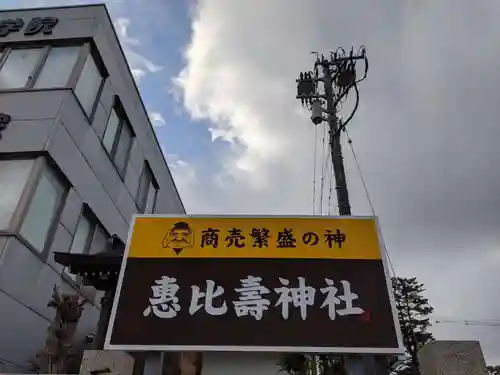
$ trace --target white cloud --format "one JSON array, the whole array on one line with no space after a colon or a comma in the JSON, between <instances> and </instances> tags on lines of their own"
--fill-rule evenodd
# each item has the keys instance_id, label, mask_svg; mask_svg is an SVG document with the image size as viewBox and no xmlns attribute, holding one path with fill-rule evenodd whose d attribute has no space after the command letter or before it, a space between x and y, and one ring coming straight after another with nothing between
<instances>
[{"instance_id":1,"label":"white cloud","mask_svg":"<svg viewBox=\"0 0 500 375\"><path fill-rule=\"evenodd\" d=\"M123 43L129 46L139 46L140 44L139 40L135 38L130 37L128 34L128 29L130 22L130 20L126 18L119 18L114 22L117 33L122 43Z\"/></svg>"},{"instance_id":2,"label":"white cloud","mask_svg":"<svg viewBox=\"0 0 500 375\"><path fill-rule=\"evenodd\" d=\"M299 0L237 2L230 0L200 0L192 24L192 40L186 51L186 66L175 82L182 89L184 106L193 117L210 120L212 136L232 143L219 162L220 168L211 181L195 182L180 189L188 212L273 213L311 213L313 126L295 98L295 80L299 72L312 67L311 51L329 52L339 46L366 45L371 69L367 80L362 83L360 108L350 126L350 131L388 247L399 274L419 277L427 286L429 297L439 315L458 315L473 319L493 318L500 314L500 302L486 297L500 280L497 274L490 274L488 280L478 277L494 259L492 249L498 248L500 215L500 169L491 161L500 159L500 152L496 144L500 134L498 126L500 91L496 83L500 78L495 62L500 59L500 51L490 47L499 43L500 27L494 19L500 6L495 0L485 0L480 8L466 0L402 2L397 0L385 0L375 8L370 0L341 1L321 0L304 2ZM436 327L440 337L482 339L488 360L499 363L500 339L491 332L479 332ZM370 210L352 156L345 146L344 152L354 214L369 214ZM469 266L475 258L479 264L469 272ZM474 46L470 53L465 51L465 46Z\"/></svg>"},{"instance_id":3,"label":"white cloud","mask_svg":"<svg viewBox=\"0 0 500 375\"><path fill-rule=\"evenodd\" d=\"M164 67L154 64L153 62L142 55L132 50L128 47L126 47L125 52L127 56L127 60L129 61L130 66L135 67L140 67L144 69L150 73L155 73L161 71Z\"/></svg>"},{"instance_id":4,"label":"white cloud","mask_svg":"<svg viewBox=\"0 0 500 375\"><path fill-rule=\"evenodd\" d=\"M133 76L138 83L146 74L146 72L142 69L137 69L132 68L131 71Z\"/></svg>"},{"instance_id":5,"label":"white cloud","mask_svg":"<svg viewBox=\"0 0 500 375\"><path fill-rule=\"evenodd\" d=\"M159 112L151 111L148 113L150 120L154 126L158 127L166 125L166 123L161 113Z\"/></svg>"},{"instance_id":6,"label":"white cloud","mask_svg":"<svg viewBox=\"0 0 500 375\"><path fill-rule=\"evenodd\" d=\"M190 164L185 161L180 159L178 155L174 154L166 154L167 162L172 173L175 179L177 184L185 185L190 184L196 181L196 175L195 170ZM163 151L166 152L165 148L163 146Z\"/></svg>"},{"instance_id":7,"label":"white cloud","mask_svg":"<svg viewBox=\"0 0 500 375\"><path fill-rule=\"evenodd\" d=\"M114 25L122 46L132 73L138 83L147 73L155 73L160 71L164 68L156 64L133 49L141 46L141 42L136 38L129 36L128 30L130 23L130 19L121 17L114 21Z\"/></svg>"},{"instance_id":8,"label":"white cloud","mask_svg":"<svg viewBox=\"0 0 500 375\"><path fill-rule=\"evenodd\" d=\"M168 153L164 145L162 145L162 150L165 156L171 173L182 200L184 202L189 201L191 205L198 207L201 211L217 213L216 203L211 200L209 196L204 193L203 189L197 188L202 184L196 171L195 167L175 154Z\"/></svg>"}]
</instances>

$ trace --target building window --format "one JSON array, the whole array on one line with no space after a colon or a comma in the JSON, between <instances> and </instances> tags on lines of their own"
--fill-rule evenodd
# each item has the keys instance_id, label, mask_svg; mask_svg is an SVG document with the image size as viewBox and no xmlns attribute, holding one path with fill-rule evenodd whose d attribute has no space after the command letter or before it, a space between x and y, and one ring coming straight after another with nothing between
<instances>
[{"instance_id":1,"label":"building window","mask_svg":"<svg viewBox=\"0 0 500 375\"><path fill-rule=\"evenodd\" d=\"M149 165L145 162L142 172L136 201L140 212L148 214L154 212L155 208L158 190L158 186L155 180Z\"/></svg>"},{"instance_id":2,"label":"building window","mask_svg":"<svg viewBox=\"0 0 500 375\"><path fill-rule=\"evenodd\" d=\"M104 81L104 68L101 62L100 69L89 50L91 45L88 44L73 46L43 46L35 48L6 48L2 53L0 49L0 90L19 89L34 89L74 87L75 94L87 116L91 117L100 90ZM81 67L81 72L76 79L76 75ZM78 56L82 56L80 61Z\"/></svg>"},{"instance_id":3,"label":"building window","mask_svg":"<svg viewBox=\"0 0 500 375\"><path fill-rule=\"evenodd\" d=\"M110 236L87 206L83 210L80 216L70 249L70 253L81 254L94 254L103 250ZM75 275L70 275L68 271L66 272L72 279L76 281Z\"/></svg>"},{"instance_id":4,"label":"building window","mask_svg":"<svg viewBox=\"0 0 500 375\"><path fill-rule=\"evenodd\" d=\"M27 212L22 223L20 233L33 247L40 251L45 250L50 233L59 213L63 201L67 191L67 186L61 182L54 172L45 167L42 170L35 189L28 206Z\"/></svg>"},{"instance_id":5,"label":"building window","mask_svg":"<svg viewBox=\"0 0 500 375\"><path fill-rule=\"evenodd\" d=\"M82 254L85 253L90 236L92 227L91 220L84 214L80 216L75 233L72 244L70 248L70 253Z\"/></svg>"},{"instance_id":6,"label":"building window","mask_svg":"<svg viewBox=\"0 0 500 375\"><path fill-rule=\"evenodd\" d=\"M9 230L12 218L18 205L35 161L33 160L1 160L0 162L0 230Z\"/></svg>"},{"instance_id":7,"label":"building window","mask_svg":"<svg viewBox=\"0 0 500 375\"><path fill-rule=\"evenodd\" d=\"M71 253L87 254L88 253L94 254L103 250L107 241L110 236L87 205L81 213L70 250Z\"/></svg>"},{"instance_id":8,"label":"building window","mask_svg":"<svg viewBox=\"0 0 500 375\"><path fill-rule=\"evenodd\" d=\"M50 48L48 55L37 79L34 88L44 88L65 87L71 74L79 54L81 47L79 46L72 46L70 47L54 47Z\"/></svg>"},{"instance_id":9,"label":"building window","mask_svg":"<svg viewBox=\"0 0 500 375\"><path fill-rule=\"evenodd\" d=\"M121 176L124 176L125 171L129 160L130 152L134 135L131 129L131 127L122 110L115 106L111 111L102 141L104 147L113 161Z\"/></svg>"},{"instance_id":10,"label":"building window","mask_svg":"<svg viewBox=\"0 0 500 375\"><path fill-rule=\"evenodd\" d=\"M75 89L75 93L83 109L89 118L91 116L100 88L103 82L103 76L99 70L93 58L91 52L87 56L83 69L78 79Z\"/></svg>"},{"instance_id":11,"label":"building window","mask_svg":"<svg viewBox=\"0 0 500 375\"><path fill-rule=\"evenodd\" d=\"M111 156L115 141L120 121L115 109L113 108L111 111L102 141L105 148Z\"/></svg>"},{"instance_id":12,"label":"building window","mask_svg":"<svg viewBox=\"0 0 500 375\"><path fill-rule=\"evenodd\" d=\"M42 48L35 48L31 49L21 49L7 50L4 63L3 64L0 71L0 89L14 89L27 87L33 79L33 76L36 70L36 67L42 56L44 49Z\"/></svg>"},{"instance_id":13,"label":"building window","mask_svg":"<svg viewBox=\"0 0 500 375\"><path fill-rule=\"evenodd\" d=\"M58 47L52 46L32 48L17 48L13 49L9 48L4 51L3 62L0 66L0 89L20 89L66 87L70 76L75 66L81 46Z\"/></svg>"},{"instance_id":14,"label":"building window","mask_svg":"<svg viewBox=\"0 0 500 375\"><path fill-rule=\"evenodd\" d=\"M97 224L95 228L92 240L89 249L89 254L95 254L104 250L110 237L108 233L106 231L101 225Z\"/></svg>"}]
</instances>

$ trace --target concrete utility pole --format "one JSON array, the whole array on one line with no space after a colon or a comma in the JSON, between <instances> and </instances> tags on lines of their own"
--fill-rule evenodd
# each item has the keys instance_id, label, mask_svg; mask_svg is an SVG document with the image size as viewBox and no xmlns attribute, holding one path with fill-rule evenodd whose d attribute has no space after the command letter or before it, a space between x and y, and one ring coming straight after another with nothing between
<instances>
[{"instance_id":1,"label":"concrete utility pole","mask_svg":"<svg viewBox=\"0 0 500 375\"><path fill-rule=\"evenodd\" d=\"M348 54L342 47L338 49L327 58L323 55L316 54L316 59L313 71L300 73L297 83L297 99L301 100L302 104L311 110L312 114L311 119L315 126L325 121L329 124L329 143L336 185L337 198L340 215L351 215L351 210L347 186L340 139L341 133L353 117L357 109L359 101L359 93L357 84L366 78L368 69L368 63L365 48L361 47L356 54L352 48ZM388 373L386 366L386 358L382 356L354 355L347 355L343 357L343 362L348 375L384 375ZM356 96L353 109L347 120L341 122L337 115L339 104L346 100L348 93L354 91ZM356 64L359 60L364 62L364 74L360 79L356 75Z\"/></svg>"},{"instance_id":2,"label":"concrete utility pole","mask_svg":"<svg viewBox=\"0 0 500 375\"><path fill-rule=\"evenodd\" d=\"M366 78L368 67L368 62L364 47L361 47L358 53L354 53L353 49L348 53L341 47L327 58L323 55L317 55L313 72L306 72L300 73L297 83L297 98L301 100L302 104L312 111L311 119L316 126L324 121L328 121L329 131L329 140L336 185L337 197L340 215L351 215L349 198L345 175L340 138L341 132L353 117L359 102L359 95L357 84ZM350 91L355 91L356 96L354 108L346 121L341 122L337 115L339 104L345 101ZM356 64L359 60L363 60L365 68L364 76L360 78L356 78ZM322 87L318 84L322 82Z\"/></svg>"},{"instance_id":3,"label":"concrete utility pole","mask_svg":"<svg viewBox=\"0 0 500 375\"><path fill-rule=\"evenodd\" d=\"M337 196L339 211L339 215L350 215L351 211L347 186L340 139L340 134L337 134L339 127L335 97L333 87L333 81L330 72L330 68L328 64L322 64L324 88L326 99L326 106L327 119L329 126L329 137L330 149L336 185Z\"/></svg>"}]
</instances>

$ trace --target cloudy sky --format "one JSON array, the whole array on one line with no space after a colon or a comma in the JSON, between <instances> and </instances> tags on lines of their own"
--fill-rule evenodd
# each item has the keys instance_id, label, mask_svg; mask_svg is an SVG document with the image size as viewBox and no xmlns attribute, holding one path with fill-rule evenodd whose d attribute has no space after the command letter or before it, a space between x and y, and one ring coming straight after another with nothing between
<instances>
[{"instance_id":1,"label":"cloudy sky","mask_svg":"<svg viewBox=\"0 0 500 375\"><path fill-rule=\"evenodd\" d=\"M315 128L295 97L295 80L299 72L312 68L312 50L327 53L339 47L366 45L370 63L368 79L362 83L360 108L348 129L397 276L417 276L425 285L437 318L500 320L500 300L495 290L500 284L500 137L500 25L497 21L500 5L497 0L385 0L375 3L371 0L258 0L246 1L224 0L111 0L107 3L165 153L188 212L201 213L312 214ZM489 364L500 364L500 327L475 327L452 324L438 324L432 329L438 339L480 339ZM351 150L343 143L353 211L355 215L372 214ZM5 7L75 4L70 0L1 0ZM323 127L317 127L316 214L319 210ZM325 179L323 214L328 213L329 181ZM336 214L335 193L330 200L330 213Z\"/></svg>"}]
</instances>

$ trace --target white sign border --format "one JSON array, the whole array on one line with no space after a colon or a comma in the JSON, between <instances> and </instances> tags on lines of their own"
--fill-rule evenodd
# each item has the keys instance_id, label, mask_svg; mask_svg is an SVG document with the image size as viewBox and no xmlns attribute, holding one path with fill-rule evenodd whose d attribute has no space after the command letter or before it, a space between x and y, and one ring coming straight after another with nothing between
<instances>
[{"instance_id":1,"label":"white sign border","mask_svg":"<svg viewBox=\"0 0 500 375\"><path fill-rule=\"evenodd\" d=\"M403 343L391 281L389 276L387 252L382 236L377 216L330 216L308 215L211 215L167 214L134 214L130 226L125 250L122 262L109 322L107 329L104 346L104 350L137 351L191 351L214 352L275 352L322 353L376 354L396 355L404 354L405 350ZM392 348L346 347L309 347L287 346L229 346L163 345L116 345L110 344L112 328L115 322L116 312L121 292L124 275L129 252L132 234L137 218L149 218L157 218L240 218L268 218L329 219L337 219L348 220L355 219L359 220L366 219L375 221L386 281L397 339L398 347Z\"/></svg>"}]
</instances>

